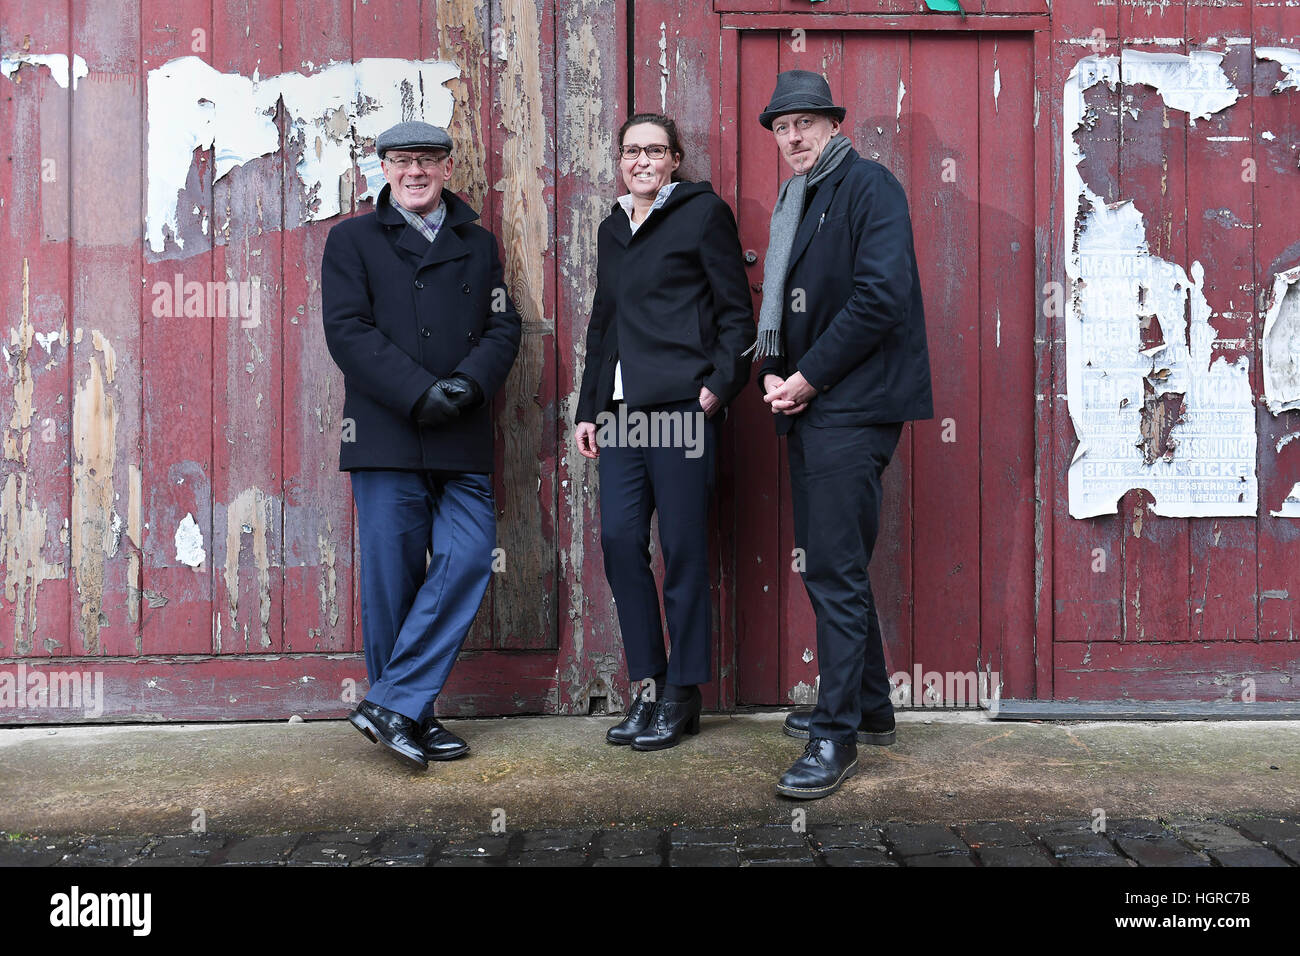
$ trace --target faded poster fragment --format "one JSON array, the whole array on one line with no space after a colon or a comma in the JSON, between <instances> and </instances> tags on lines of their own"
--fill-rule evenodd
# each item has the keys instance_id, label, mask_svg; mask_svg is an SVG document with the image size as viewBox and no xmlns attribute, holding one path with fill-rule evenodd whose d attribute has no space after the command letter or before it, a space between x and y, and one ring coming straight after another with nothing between
<instances>
[{"instance_id":1,"label":"faded poster fragment","mask_svg":"<svg viewBox=\"0 0 1300 956\"><path fill-rule=\"evenodd\" d=\"M306 200L304 222L330 219L352 202L352 166L359 166L365 184L355 199L373 198L383 186L382 170L372 150L373 139L386 128L404 120L418 119L445 127L450 121L455 100L444 82L461 74L456 63L380 58L333 64L314 74L288 73L266 77L221 73L201 59L191 56L169 61L148 74L147 214L146 234L151 250L162 253L167 235L183 247L178 221L179 194L184 188L196 149L214 148L216 180L236 167L281 148L275 120L278 103L283 103L291 141L303 149L296 169Z\"/></svg>"},{"instance_id":2,"label":"faded poster fragment","mask_svg":"<svg viewBox=\"0 0 1300 956\"><path fill-rule=\"evenodd\" d=\"M1187 113L1191 123L1232 105L1240 96L1220 67L1222 55L1199 51L1188 56L1123 51L1119 57L1086 56L1073 68L1064 88L1064 133L1068 298L1066 321L1067 401L1079 444L1068 474L1070 514L1077 519L1116 512L1119 498L1131 489L1145 488L1155 499L1154 512L1164 516L1255 515L1257 506L1255 418L1246 356L1231 364L1222 355L1211 360L1214 337L1201 263L1192 262L1189 275L1180 264L1149 254L1142 212L1129 200L1109 205L1084 182L1078 168L1084 154L1074 134L1089 124L1083 92L1099 82L1141 83L1156 89L1168 107Z\"/></svg>"},{"instance_id":3,"label":"faded poster fragment","mask_svg":"<svg viewBox=\"0 0 1300 956\"><path fill-rule=\"evenodd\" d=\"M1276 415L1288 410L1300 409L1300 267L1276 275L1272 292L1272 305L1266 316L1263 335L1263 373L1265 398L1270 411Z\"/></svg>"},{"instance_id":4,"label":"faded poster fragment","mask_svg":"<svg viewBox=\"0 0 1300 956\"><path fill-rule=\"evenodd\" d=\"M86 77L89 73L86 61L79 55L75 55L72 60L71 77L69 75L69 60L67 54L34 54L20 51L3 54L0 58L0 74L12 80L13 75L22 65L43 66L48 67L56 84L62 88L68 88L70 77L73 89L75 90L79 79Z\"/></svg>"}]
</instances>

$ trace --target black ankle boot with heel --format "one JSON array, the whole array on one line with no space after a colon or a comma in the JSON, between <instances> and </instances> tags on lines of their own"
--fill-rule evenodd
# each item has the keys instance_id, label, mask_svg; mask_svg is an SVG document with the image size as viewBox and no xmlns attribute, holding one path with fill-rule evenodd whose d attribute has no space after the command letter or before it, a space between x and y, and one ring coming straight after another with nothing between
<instances>
[{"instance_id":1,"label":"black ankle boot with heel","mask_svg":"<svg viewBox=\"0 0 1300 956\"><path fill-rule=\"evenodd\" d=\"M654 711L648 726L632 740L631 747L637 751L653 751L671 748L679 743L683 733L695 735L699 733L702 696L697 685L679 695L665 689L665 698L654 704ZM686 699L667 699L682 696Z\"/></svg>"}]
</instances>

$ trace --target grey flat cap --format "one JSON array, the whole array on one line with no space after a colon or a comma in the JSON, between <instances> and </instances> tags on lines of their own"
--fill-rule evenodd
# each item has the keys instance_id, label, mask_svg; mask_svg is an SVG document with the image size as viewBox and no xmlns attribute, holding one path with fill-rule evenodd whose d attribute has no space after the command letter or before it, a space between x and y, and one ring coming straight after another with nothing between
<instances>
[{"instance_id":1,"label":"grey flat cap","mask_svg":"<svg viewBox=\"0 0 1300 956\"><path fill-rule=\"evenodd\" d=\"M377 136L375 143L378 156L382 159L388 150L413 149L419 148L430 149L440 148L451 152L453 147L452 139L445 129L420 121L406 121L393 126Z\"/></svg>"}]
</instances>

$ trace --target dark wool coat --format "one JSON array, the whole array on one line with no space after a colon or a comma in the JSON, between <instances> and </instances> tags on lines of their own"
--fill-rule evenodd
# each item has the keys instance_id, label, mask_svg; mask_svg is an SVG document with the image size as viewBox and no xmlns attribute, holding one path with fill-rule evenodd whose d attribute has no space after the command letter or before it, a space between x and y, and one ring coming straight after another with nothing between
<instances>
[{"instance_id":1,"label":"dark wool coat","mask_svg":"<svg viewBox=\"0 0 1300 956\"><path fill-rule=\"evenodd\" d=\"M742 355L756 340L752 302L733 213L707 182L682 182L674 188L662 207L650 214L633 233L626 213L618 202L598 230L597 284L586 342L586 357L574 422L592 422L612 401L615 367L620 361L624 400L630 406L656 405L698 397L703 384L726 405L746 386L753 358Z\"/></svg>"},{"instance_id":2,"label":"dark wool coat","mask_svg":"<svg viewBox=\"0 0 1300 956\"><path fill-rule=\"evenodd\" d=\"M446 219L432 245L390 204L390 186L383 187L373 212L341 222L328 235L322 263L322 298L325 339L331 355L344 374L345 394L339 469L445 470L484 473L493 471L494 449L490 400L501 388L515 360L521 337L520 318L506 292L496 238L474 222L479 215L446 188L441 195L447 206ZM486 402L452 422L436 427L420 427L411 415L416 403L435 380L455 372L465 373L481 386Z\"/></svg>"},{"instance_id":3,"label":"dark wool coat","mask_svg":"<svg viewBox=\"0 0 1300 956\"><path fill-rule=\"evenodd\" d=\"M758 385L769 372L785 377L798 370L818 392L801 415L811 427L829 427L888 423L933 418L930 370L920 284L906 195L896 178L883 166L850 150L835 171L819 184L808 203L792 248L786 283L782 335L784 356L766 359L760 368ZM791 416L775 415L778 433L789 431Z\"/></svg>"}]
</instances>

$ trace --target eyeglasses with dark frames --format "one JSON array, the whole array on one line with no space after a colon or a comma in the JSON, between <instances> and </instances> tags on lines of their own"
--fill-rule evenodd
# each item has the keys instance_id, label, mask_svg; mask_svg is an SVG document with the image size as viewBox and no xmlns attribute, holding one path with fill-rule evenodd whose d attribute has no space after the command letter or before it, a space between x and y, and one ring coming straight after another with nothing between
<instances>
[{"instance_id":1,"label":"eyeglasses with dark frames","mask_svg":"<svg viewBox=\"0 0 1300 956\"><path fill-rule=\"evenodd\" d=\"M436 157L427 155L414 156L387 156L383 160L398 170L407 170L413 163L418 165L421 170L430 170L444 161L449 154L444 154Z\"/></svg>"},{"instance_id":2,"label":"eyeglasses with dark frames","mask_svg":"<svg viewBox=\"0 0 1300 956\"><path fill-rule=\"evenodd\" d=\"M652 160L664 159L668 154L669 146L661 144L653 144L644 147L630 144L619 147L619 153L622 159L629 160L637 160L643 150L647 157Z\"/></svg>"}]
</instances>

